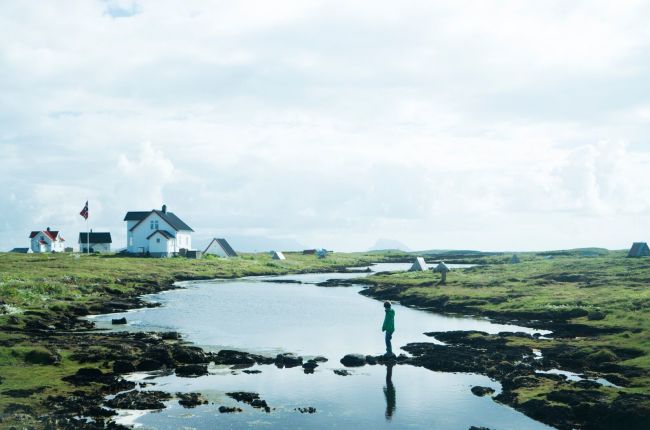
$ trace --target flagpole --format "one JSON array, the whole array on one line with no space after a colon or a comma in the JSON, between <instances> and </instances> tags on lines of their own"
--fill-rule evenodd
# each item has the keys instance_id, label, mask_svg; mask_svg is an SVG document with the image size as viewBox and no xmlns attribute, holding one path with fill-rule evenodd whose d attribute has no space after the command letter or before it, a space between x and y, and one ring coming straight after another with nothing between
<instances>
[{"instance_id":1,"label":"flagpole","mask_svg":"<svg viewBox=\"0 0 650 430\"><path fill-rule=\"evenodd\" d=\"M87 214L86 218L87 234L87 253L89 256L89 233L90 233L88 225L88 221L89 213ZM88 207L88 199L87 202L86 207ZM89 210L87 211L88 212L89 212Z\"/></svg>"}]
</instances>

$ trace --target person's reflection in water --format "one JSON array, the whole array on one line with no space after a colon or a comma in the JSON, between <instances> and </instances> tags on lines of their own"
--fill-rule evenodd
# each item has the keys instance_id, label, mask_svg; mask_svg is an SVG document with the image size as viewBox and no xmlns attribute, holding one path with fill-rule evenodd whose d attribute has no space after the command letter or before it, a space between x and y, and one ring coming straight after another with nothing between
<instances>
[{"instance_id":1,"label":"person's reflection in water","mask_svg":"<svg viewBox=\"0 0 650 430\"><path fill-rule=\"evenodd\" d=\"M385 414L386 420L390 421L391 420L396 408L396 391L392 381L392 376L393 364L386 364L386 385L383 390L386 400L386 410Z\"/></svg>"}]
</instances>

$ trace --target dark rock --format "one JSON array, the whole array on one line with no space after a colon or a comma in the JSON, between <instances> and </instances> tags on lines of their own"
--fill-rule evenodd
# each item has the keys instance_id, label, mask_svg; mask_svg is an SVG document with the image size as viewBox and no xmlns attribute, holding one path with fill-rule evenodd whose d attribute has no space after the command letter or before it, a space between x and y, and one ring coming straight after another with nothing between
<instances>
[{"instance_id":1,"label":"dark rock","mask_svg":"<svg viewBox=\"0 0 650 430\"><path fill-rule=\"evenodd\" d=\"M267 413L270 412L270 408L265 400L260 399L259 394L250 392L229 392L225 394L236 400L250 405L255 408L264 409Z\"/></svg>"},{"instance_id":2,"label":"dark rock","mask_svg":"<svg viewBox=\"0 0 650 430\"><path fill-rule=\"evenodd\" d=\"M129 373L137 371L135 366L132 362L124 360L116 360L113 364L113 372L118 373Z\"/></svg>"},{"instance_id":3,"label":"dark rock","mask_svg":"<svg viewBox=\"0 0 650 430\"><path fill-rule=\"evenodd\" d=\"M321 363L326 362L329 360L325 357L322 356L318 356L309 361L314 361L318 363Z\"/></svg>"},{"instance_id":4,"label":"dark rock","mask_svg":"<svg viewBox=\"0 0 650 430\"><path fill-rule=\"evenodd\" d=\"M174 363L174 358L172 357L172 353L169 346L165 344L158 344L154 345L147 349L145 356L149 359L151 359L161 363L169 367L173 367Z\"/></svg>"},{"instance_id":5,"label":"dark rock","mask_svg":"<svg viewBox=\"0 0 650 430\"><path fill-rule=\"evenodd\" d=\"M490 430L489 428L485 427L480 427L472 426L468 429L471 430Z\"/></svg>"},{"instance_id":6,"label":"dark rock","mask_svg":"<svg viewBox=\"0 0 650 430\"><path fill-rule=\"evenodd\" d=\"M220 413L229 413L242 412L244 411L240 408L236 407L232 407L220 406L218 410L219 410Z\"/></svg>"},{"instance_id":7,"label":"dark rock","mask_svg":"<svg viewBox=\"0 0 650 430\"><path fill-rule=\"evenodd\" d=\"M248 370L243 370L243 373L250 374L259 374L263 372L259 370L250 370L246 369Z\"/></svg>"},{"instance_id":8,"label":"dark rock","mask_svg":"<svg viewBox=\"0 0 650 430\"><path fill-rule=\"evenodd\" d=\"M301 407L293 409L300 412L304 414L305 413L312 414L317 412L316 408L314 407Z\"/></svg>"},{"instance_id":9,"label":"dark rock","mask_svg":"<svg viewBox=\"0 0 650 430\"><path fill-rule=\"evenodd\" d=\"M138 363L136 367L137 371L152 371L162 369L164 366L164 364L156 360L145 358Z\"/></svg>"},{"instance_id":10,"label":"dark rock","mask_svg":"<svg viewBox=\"0 0 650 430\"><path fill-rule=\"evenodd\" d=\"M127 320L125 317L121 317L123 318L113 319L111 321L112 325L122 325L127 324Z\"/></svg>"},{"instance_id":11,"label":"dark rock","mask_svg":"<svg viewBox=\"0 0 650 430\"><path fill-rule=\"evenodd\" d=\"M256 362L255 358L249 354L245 352L236 351L232 350L220 350L214 358L215 364L234 365L239 365L244 364L253 366Z\"/></svg>"},{"instance_id":12,"label":"dark rock","mask_svg":"<svg viewBox=\"0 0 650 430\"><path fill-rule=\"evenodd\" d=\"M175 371L176 375L180 377L196 377L206 375L208 374L207 365L197 364L190 364L177 367Z\"/></svg>"},{"instance_id":13,"label":"dark rock","mask_svg":"<svg viewBox=\"0 0 650 430\"><path fill-rule=\"evenodd\" d=\"M281 354L278 354L275 359L275 365L280 368L284 367L289 368L301 366L303 362L303 358L295 355L291 353L285 353Z\"/></svg>"},{"instance_id":14,"label":"dark rock","mask_svg":"<svg viewBox=\"0 0 650 430\"><path fill-rule=\"evenodd\" d=\"M200 393L183 393L177 392L176 395L179 399L178 403L182 406L186 408L193 408L200 405L209 403Z\"/></svg>"},{"instance_id":15,"label":"dark rock","mask_svg":"<svg viewBox=\"0 0 650 430\"><path fill-rule=\"evenodd\" d=\"M481 397L485 396L486 395L490 395L492 394L496 391L490 387L476 386L475 386L471 388L471 392L475 395Z\"/></svg>"},{"instance_id":16,"label":"dark rock","mask_svg":"<svg viewBox=\"0 0 650 430\"><path fill-rule=\"evenodd\" d=\"M25 324L25 328L26 330L35 331L50 331L55 330L55 329L54 325L50 324L47 323L50 321L42 320L28 320Z\"/></svg>"},{"instance_id":17,"label":"dark rock","mask_svg":"<svg viewBox=\"0 0 650 430\"><path fill-rule=\"evenodd\" d=\"M595 321L601 320L605 319L606 315L605 313L598 311L592 311L587 315L588 320Z\"/></svg>"},{"instance_id":18,"label":"dark rock","mask_svg":"<svg viewBox=\"0 0 650 430\"><path fill-rule=\"evenodd\" d=\"M177 340L181 339L181 337L180 333L173 331L169 331L171 332L162 332L161 335L162 339L165 340Z\"/></svg>"},{"instance_id":19,"label":"dark rock","mask_svg":"<svg viewBox=\"0 0 650 430\"><path fill-rule=\"evenodd\" d=\"M35 349L28 352L25 356L25 361L32 364L51 365L56 365L60 364L61 357L58 353L47 350Z\"/></svg>"},{"instance_id":20,"label":"dark rock","mask_svg":"<svg viewBox=\"0 0 650 430\"><path fill-rule=\"evenodd\" d=\"M310 360L302 364L303 370L304 368L305 373L314 373L315 368L318 367L318 363L312 360Z\"/></svg>"},{"instance_id":21,"label":"dark rock","mask_svg":"<svg viewBox=\"0 0 650 430\"><path fill-rule=\"evenodd\" d=\"M348 376L352 374L348 371L349 370L344 369L334 369L333 372L338 375L343 376Z\"/></svg>"},{"instance_id":22,"label":"dark rock","mask_svg":"<svg viewBox=\"0 0 650 430\"><path fill-rule=\"evenodd\" d=\"M579 381L574 382L574 385L580 388L585 389L596 389L602 386L599 382L591 380L584 379Z\"/></svg>"},{"instance_id":23,"label":"dark rock","mask_svg":"<svg viewBox=\"0 0 650 430\"><path fill-rule=\"evenodd\" d=\"M154 409L164 409L165 407L163 401L170 400L171 394L160 391L139 391L135 390L119 394L112 399L107 401L106 403L109 407L119 409L143 410Z\"/></svg>"},{"instance_id":24,"label":"dark rock","mask_svg":"<svg viewBox=\"0 0 650 430\"><path fill-rule=\"evenodd\" d=\"M187 364L192 364L205 363L209 361L208 357L201 348L190 346L185 346L177 345L173 347L172 355L173 359L180 363ZM236 364L234 363L227 363L230 364Z\"/></svg>"},{"instance_id":25,"label":"dark rock","mask_svg":"<svg viewBox=\"0 0 650 430\"><path fill-rule=\"evenodd\" d=\"M114 377L104 374L100 369L96 368L81 368L73 375L62 378L63 380L71 383L75 385L88 385L91 383L109 383L113 381Z\"/></svg>"},{"instance_id":26,"label":"dark rock","mask_svg":"<svg viewBox=\"0 0 650 430\"><path fill-rule=\"evenodd\" d=\"M29 389L14 389L3 391L2 394L10 397L19 398L24 398L29 397L34 394L42 392L46 387L42 386L44 387L40 387Z\"/></svg>"},{"instance_id":27,"label":"dark rock","mask_svg":"<svg viewBox=\"0 0 650 430\"><path fill-rule=\"evenodd\" d=\"M341 364L347 367L360 367L366 365L366 357L361 354L347 354L340 360Z\"/></svg>"}]
</instances>

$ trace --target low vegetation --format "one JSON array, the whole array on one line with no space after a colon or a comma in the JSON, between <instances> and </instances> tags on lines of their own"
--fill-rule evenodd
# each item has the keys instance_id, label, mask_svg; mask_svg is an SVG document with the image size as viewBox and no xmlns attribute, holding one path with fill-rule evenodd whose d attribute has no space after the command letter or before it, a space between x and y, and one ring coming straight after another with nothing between
<instances>
[{"instance_id":1,"label":"low vegetation","mask_svg":"<svg viewBox=\"0 0 650 430\"><path fill-rule=\"evenodd\" d=\"M212 257L196 260L181 258L162 259L125 257L114 255L38 254L0 254L0 427L42 427L42 421L36 417L49 411L48 398L68 395L74 391L92 393L95 386L77 387L61 379L84 367L93 366L109 370L110 366L103 360L93 361L93 356L102 357L101 350L114 347L113 341L103 334L88 334L88 327L80 324L77 317L112 311L111 306L137 306L136 296L170 288L175 281L184 280L341 270L347 267L363 265L383 259L398 258L399 253L391 256L335 253L322 260L312 255L286 253L287 260L278 261L265 254L246 254L236 258L224 259Z\"/></svg>"},{"instance_id":2,"label":"low vegetation","mask_svg":"<svg viewBox=\"0 0 650 430\"><path fill-rule=\"evenodd\" d=\"M620 388L598 387L603 399L610 399L617 395L644 395L636 403L644 403L650 424L650 258L626 258L625 253L592 249L584 250L519 254L520 264L509 264L511 256L497 255L477 257L474 262L481 265L448 273L446 285L440 284L440 274L431 272L385 273L371 276L362 280L374 286L365 293L376 298L397 300L404 304L429 309L437 312L484 316L503 322L512 322L554 331L549 339L513 336L509 338L509 345L523 345L542 351L544 357L562 369L608 379ZM538 383L514 390L518 397L509 403L516 405L534 399L546 401L550 405L567 408L571 406L558 400L556 383L541 379Z\"/></svg>"}]
</instances>

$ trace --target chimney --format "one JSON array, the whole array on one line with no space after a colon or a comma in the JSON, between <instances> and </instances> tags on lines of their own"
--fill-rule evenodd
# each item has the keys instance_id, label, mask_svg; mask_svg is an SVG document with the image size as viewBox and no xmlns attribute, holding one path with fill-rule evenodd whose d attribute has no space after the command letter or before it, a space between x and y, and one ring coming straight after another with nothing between
<instances>
[{"instance_id":1,"label":"chimney","mask_svg":"<svg viewBox=\"0 0 650 430\"><path fill-rule=\"evenodd\" d=\"M49 232L50 231L50 227L48 226L46 230Z\"/></svg>"},{"instance_id":2,"label":"chimney","mask_svg":"<svg viewBox=\"0 0 650 430\"><path fill-rule=\"evenodd\" d=\"M162 213L166 213L167 211L167 207L164 203L162 206Z\"/></svg>"}]
</instances>

